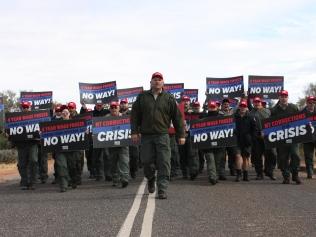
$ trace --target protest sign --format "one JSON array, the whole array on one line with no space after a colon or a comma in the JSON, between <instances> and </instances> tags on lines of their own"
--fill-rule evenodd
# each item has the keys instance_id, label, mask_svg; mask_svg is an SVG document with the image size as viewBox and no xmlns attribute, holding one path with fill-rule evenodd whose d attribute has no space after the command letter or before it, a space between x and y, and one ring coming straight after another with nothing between
<instances>
[{"instance_id":1,"label":"protest sign","mask_svg":"<svg viewBox=\"0 0 316 237\"><path fill-rule=\"evenodd\" d=\"M220 78L212 78L208 77L206 78L206 82L207 96L212 99L215 98L228 98L241 97L244 93L244 87L243 76L236 76L238 77Z\"/></svg>"},{"instance_id":2,"label":"protest sign","mask_svg":"<svg viewBox=\"0 0 316 237\"><path fill-rule=\"evenodd\" d=\"M291 115L274 117L270 118L264 120L263 126L264 140L267 149L268 148L277 147L281 145L289 144L302 143L312 141L313 137L312 136L312 127L310 121L305 113L299 112L301 113L296 113Z\"/></svg>"},{"instance_id":3,"label":"protest sign","mask_svg":"<svg viewBox=\"0 0 316 237\"><path fill-rule=\"evenodd\" d=\"M224 117L209 117L199 120L191 121L190 136L192 142L197 144L199 148L204 149L222 147L230 147L236 145L236 137L234 132L235 124L233 116L228 116Z\"/></svg>"},{"instance_id":4,"label":"protest sign","mask_svg":"<svg viewBox=\"0 0 316 237\"><path fill-rule=\"evenodd\" d=\"M112 82L98 83L79 83L80 99L80 101L86 104L107 103L117 99L117 92L116 81L110 81Z\"/></svg>"},{"instance_id":5,"label":"protest sign","mask_svg":"<svg viewBox=\"0 0 316 237\"><path fill-rule=\"evenodd\" d=\"M47 152L70 151L85 150L89 148L89 144L86 133L87 127L85 120L81 119L72 119L70 120L57 120L50 122L45 122L40 124L41 136L41 145L42 151Z\"/></svg>"},{"instance_id":6,"label":"protest sign","mask_svg":"<svg viewBox=\"0 0 316 237\"><path fill-rule=\"evenodd\" d=\"M93 140L93 147L96 148L112 147L127 146L131 145L131 141L130 136L131 132L130 123L130 117L125 115L124 116L120 116L94 117L93 120L92 134Z\"/></svg>"},{"instance_id":7,"label":"protest sign","mask_svg":"<svg viewBox=\"0 0 316 237\"><path fill-rule=\"evenodd\" d=\"M34 110L36 111L22 112L16 112L10 113L12 112L5 113L5 121L6 133L8 134L11 141L21 141L39 139L39 132L40 128L39 123L52 120L51 119L49 110Z\"/></svg>"},{"instance_id":8,"label":"protest sign","mask_svg":"<svg viewBox=\"0 0 316 237\"><path fill-rule=\"evenodd\" d=\"M198 101L198 89L184 89L183 95L185 95L191 98L190 99L191 104Z\"/></svg>"},{"instance_id":9,"label":"protest sign","mask_svg":"<svg viewBox=\"0 0 316 237\"><path fill-rule=\"evenodd\" d=\"M249 76L248 81L248 96L251 98L258 96L264 99L278 99L279 93L283 90L284 86L284 77L282 76Z\"/></svg>"},{"instance_id":10,"label":"protest sign","mask_svg":"<svg viewBox=\"0 0 316 237\"><path fill-rule=\"evenodd\" d=\"M143 92L143 87L137 87L133 88L119 89L117 91L117 96L119 100L126 99L127 99L129 105L131 105L135 102L138 95L139 94Z\"/></svg>"},{"instance_id":11,"label":"protest sign","mask_svg":"<svg viewBox=\"0 0 316 237\"><path fill-rule=\"evenodd\" d=\"M43 92L21 92L20 95L20 102L22 102L26 101L31 103L32 109L32 110L45 109L51 109L52 107L53 100L52 95L53 97L53 92L51 91L45 91Z\"/></svg>"},{"instance_id":12,"label":"protest sign","mask_svg":"<svg viewBox=\"0 0 316 237\"><path fill-rule=\"evenodd\" d=\"M180 103L181 101L181 96L183 95L184 89L184 83L171 83L169 84L164 84L163 89L167 92L168 92L173 95L177 102Z\"/></svg>"}]
</instances>

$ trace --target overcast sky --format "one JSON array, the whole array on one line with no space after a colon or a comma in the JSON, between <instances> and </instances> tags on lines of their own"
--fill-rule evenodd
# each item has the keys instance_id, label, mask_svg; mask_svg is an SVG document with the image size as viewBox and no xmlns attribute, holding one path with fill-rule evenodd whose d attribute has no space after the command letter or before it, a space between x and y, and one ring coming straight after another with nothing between
<instances>
[{"instance_id":1,"label":"overcast sky","mask_svg":"<svg viewBox=\"0 0 316 237\"><path fill-rule=\"evenodd\" d=\"M164 75L166 83L184 82L186 88L199 88L200 100L204 100L206 77L226 77L243 75L247 87L248 75L283 75L285 79L285 87L289 92L292 103L304 96L303 91L308 82L316 82L316 1L300 0L225 0L218 1L188 0L133 1L79 0L34 0L14 1L0 0L0 65L1 91L9 89L18 93L22 90L43 91L53 90L55 100L60 102L79 101L79 82L99 83L116 80L119 88L143 86L148 89L151 74L157 70Z\"/></svg>"}]
</instances>

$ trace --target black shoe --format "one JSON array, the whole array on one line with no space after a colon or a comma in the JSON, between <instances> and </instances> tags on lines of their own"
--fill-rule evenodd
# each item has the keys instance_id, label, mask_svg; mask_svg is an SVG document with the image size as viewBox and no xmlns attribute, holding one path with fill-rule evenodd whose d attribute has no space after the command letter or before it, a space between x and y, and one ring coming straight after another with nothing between
<instances>
[{"instance_id":1,"label":"black shoe","mask_svg":"<svg viewBox=\"0 0 316 237\"><path fill-rule=\"evenodd\" d=\"M129 183L126 181L122 181L121 184L122 184L122 188L123 188L127 187Z\"/></svg>"},{"instance_id":2,"label":"black shoe","mask_svg":"<svg viewBox=\"0 0 316 237\"><path fill-rule=\"evenodd\" d=\"M224 181L228 179L224 176L222 175L221 175L220 175L218 179Z\"/></svg>"},{"instance_id":3,"label":"black shoe","mask_svg":"<svg viewBox=\"0 0 316 237\"><path fill-rule=\"evenodd\" d=\"M90 174L89 177L89 179L95 179L96 177L94 175Z\"/></svg>"},{"instance_id":4,"label":"black shoe","mask_svg":"<svg viewBox=\"0 0 316 237\"><path fill-rule=\"evenodd\" d=\"M283 184L290 184L290 179L288 178L284 178L284 179L282 183Z\"/></svg>"},{"instance_id":5,"label":"black shoe","mask_svg":"<svg viewBox=\"0 0 316 237\"><path fill-rule=\"evenodd\" d=\"M47 182L47 179L41 179L41 183L44 184Z\"/></svg>"},{"instance_id":6,"label":"black shoe","mask_svg":"<svg viewBox=\"0 0 316 237\"><path fill-rule=\"evenodd\" d=\"M131 172L131 178L134 179L136 178L136 172Z\"/></svg>"},{"instance_id":7,"label":"black shoe","mask_svg":"<svg viewBox=\"0 0 316 237\"><path fill-rule=\"evenodd\" d=\"M310 173L307 174L307 179L312 179L313 177L314 176Z\"/></svg>"},{"instance_id":8,"label":"black shoe","mask_svg":"<svg viewBox=\"0 0 316 237\"><path fill-rule=\"evenodd\" d=\"M182 179L183 179L187 180L188 178L188 176L187 175L183 175Z\"/></svg>"},{"instance_id":9,"label":"black shoe","mask_svg":"<svg viewBox=\"0 0 316 237\"><path fill-rule=\"evenodd\" d=\"M231 169L230 172L231 177L232 176L236 176L236 173L234 169Z\"/></svg>"},{"instance_id":10,"label":"black shoe","mask_svg":"<svg viewBox=\"0 0 316 237\"><path fill-rule=\"evenodd\" d=\"M293 174L292 179L295 183L299 185L300 184L302 184L302 182L298 176L299 175L294 175Z\"/></svg>"},{"instance_id":11,"label":"black shoe","mask_svg":"<svg viewBox=\"0 0 316 237\"><path fill-rule=\"evenodd\" d=\"M110 176L105 176L105 181L112 181L112 177Z\"/></svg>"},{"instance_id":12,"label":"black shoe","mask_svg":"<svg viewBox=\"0 0 316 237\"><path fill-rule=\"evenodd\" d=\"M190 175L190 180L193 180L191 181L195 180L198 174L199 173L195 173Z\"/></svg>"},{"instance_id":13,"label":"black shoe","mask_svg":"<svg viewBox=\"0 0 316 237\"><path fill-rule=\"evenodd\" d=\"M276 179L273 173L266 173L266 176L270 178L272 180L276 180Z\"/></svg>"},{"instance_id":14,"label":"black shoe","mask_svg":"<svg viewBox=\"0 0 316 237\"><path fill-rule=\"evenodd\" d=\"M209 177L209 181L212 185L216 185L217 181L217 180L210 178Z\"/></svg>"},{"instance_id":15,"label":"black shoe","mask_svg":"<svg viewBox=\"0 0 316 237\"><path fill-rule=\"evenodd\" d=\"M51 183L52 184L56 184L57 182L55 178Z\"/></svg>"},{"instance_id":16,"label":"black shoe","mask_svg":"<svg viewBox=\"0 0 316 237\"><path fill-rule=\"evenodd\" d=\"M237 173L236 177L235 182L240 182L241 176L241 170L238 170L236 171Z\"/></svg>"},{"instance_id":17,"label":"black shoe","mask_svg":"<svg viewBox=\"0 0 316 237\"><path fill-rule=\"evenodd\" d=\"M248 171L243 171L243 181L250 181L248 177Z\"/></svg>"},{"instance_id":18,"label":"black shoe","mask_svg":"<svg viewBox=\"0 0 316 237\"><path fill-rule=\"evenodd\" d=\"M154 193L155 191L155 177L154 177L149 180L148 181L148 192L150 193Z\"/></svg>"},{"instance_id":19,"label":"black shoe","mask_svg":"<svg viewBox=\"0 0 316 237\"><path fill-rule=\"evenodd\" d=\"M60 192L66 192L68 190L66 188L62 188L61 187Z\"/></svg>"},{"instance_id":20,"label":"black shoe","mask_svg":"<svg viewBox=\"0 0 316 237\"><path fill-rule=\"evenodd\" d=\"M256 180L263 180L264 178L263 174L257 174Z\"/></svg>"},{"instance_id":21,"label":"black shoe","mask_svg":"<svg viewBox=\"0 0 316 237\"><path fill-rule=\"evenodd\" d=\"M77 184L76 183L72 183L71 187L73 188L71 189L76 189L77 188Z\"/></svg>"},{"instance_id":22,"label":"black shoe","mask_svg":"<svg viewBox=\"0 0 316 237\"><path fill-rule=\"evenodd\" d=\"M164 191L160 190L158 192L158 199L167 199L167 195Z\"/></svg>"},{"instance_id":23,"label":"black shoe","mask_svg":"<svg viewBox=\"0 0 316 237\"><path fill-rule=\"evenodd\" d=\"M27 186L27 190L35 190L35 187L31 184Z\"/></svg>"}]
</instances>

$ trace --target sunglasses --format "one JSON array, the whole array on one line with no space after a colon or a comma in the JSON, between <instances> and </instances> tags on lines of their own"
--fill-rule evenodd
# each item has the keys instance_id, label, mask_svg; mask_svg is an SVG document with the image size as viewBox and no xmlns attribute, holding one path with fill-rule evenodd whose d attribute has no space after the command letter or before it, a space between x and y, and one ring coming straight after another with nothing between
<instances>
[{"instance_id":1,"label":"sunglasses","mask_svg":"<svg viewBox=\"0 0 316 237\"><path fill-rule=\"evenodd\" d=\"M111 109L115 109L119 107L117 106L110 106Z\"/></svg>"}]
</instances>

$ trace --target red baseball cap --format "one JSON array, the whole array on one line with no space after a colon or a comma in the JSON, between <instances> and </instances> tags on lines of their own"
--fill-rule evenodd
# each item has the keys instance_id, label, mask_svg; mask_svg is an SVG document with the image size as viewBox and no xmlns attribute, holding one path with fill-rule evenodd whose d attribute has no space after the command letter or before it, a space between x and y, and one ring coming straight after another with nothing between
<instances>
[{"instance_id":1,"label":"red baseball cap","mask_svg":"<svg viewBox=\"0 0 316 237\"><path fill-rule=\"evenodd\" d=\"M194 101L196 102L193 102L192 106L195 107L200 107L200 103L198 101Z\"/></svg>"},{"instance_id":2,"label":"red baseball cap","mask_svg":"<svg viewBox=\"0 0 316 237\"><path fill-rule=\"evenodd\" d=\"M23 109L27 109L31 107L31 102L27 101L23 101L21 102L21 106Z\"/></svg>"},{"instance_id":3,"label":"red baseball cap","mask_svg":"<svg viewBox=\"0 0 316 237\"><path fill-rule=\"evenodd\" d=\"M67 106L69 110L70 109L76 109L76 103L74 102L69 102Z\"/></svg>"},{"instance_id":4,"label":"red baseball cap","mask_svg":"<svg viewBox=\"0 0 316 237\"><path fill-rule=\"evenodd\" d=\"M316 97L314 96L308 96L306 99L307 102L312 101L314 102L316 99Z\"/></svg>"},{"instance_id":5,"label":"red baseball cap","mask_svg":"<svg viewBox=\"0 0 316 237\"><path fill-rule=\"evenodd\" d=\"M61 105L60 108L61 112L66 109L68 109L68 106L66 105Z\"/></svg>"},{"instance_id":6,"label":"red baseball cap","mask_svg":"<svg viewBox=\"0 0 316 237\"><path fill-rule=\"evenodd\" d=\"M287 90L283 90L278 94L281 96L288 96L288 91Z\"/></svg>"},{"instance_id":7,"label":"red baseball cap","mask_svg":"<svg viewBox=\"0 0 316 237\"><path fill-rule=\"evenodd\" d=\"M208 103L208 107L211 108L216 108L217 106L217 105L216 101L209 101Z\"/></svg>"},{"instance_id":8,"label":"red baseball cap","mask_svg":"<svg viewBox=\"0 0 316 237\"><path fill-rule=\"evenodd\" d=\"M163 75L161 73L157 72L156 72L154 74L153 72L151 79L152 79L157 77L163 79Z\"/></svg>"},{"instance_id":9,"label":"red baseball cap","mask_svg":"<svg viewBox=\"0 0 316 237\"><path fill-rule=\"evenodd\" d=\"M259 97L255 97L253 100L253 102L262 102L261 98Z\"/></svg>"},{"instance_id":10,"label":"red baseball cap","mask_svg":"<svg viewBox=\"0 0 316 237\"><path fill-rule=\"evenodd\" d=\"M128 103L128 101L125 97L124 99L121 99L120 104L124 103Z\"/></svg>"},{"instance_id":11,"label":"red baseball cap","mask_svg":"<svg viewBox=\"0 0 316 237\"><path fill-rule=\"evenodd\" d=\"M56 106L55 108L55 112L62 112L61 107L62 106Z\"/></svg>"},{"instance_id":12,"label":"red baseball cap","mask_svg":"<svg viewBox=\"0 0 316 237\"><path fill-rule=\"evenodd\" d=\"M244 100L239 103L239 107L247 107L248 106L246 101Z\"/></svg>"},{"instance_id":13,"label":"red baseball cap","mask_svg":"<svg viewBox=\"0 0 316 237\"><path fill-rule=\"evenodd\" d=\"M183 95L181 98L182 101L190 101L190 97L186 95Z\"/></svg>"},{"instance_id":14,"label":"red baseball cap","mask_svg":"<svg viewBox=\"0 0 316 237\"><path fill-rule=\"evenodd\" d=\"M117 101L113 101L111 102L110 103L110 107L112 107L117 106L115 107L119 106L119 102Z\"/></svg>"}]
</instances>

